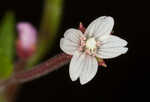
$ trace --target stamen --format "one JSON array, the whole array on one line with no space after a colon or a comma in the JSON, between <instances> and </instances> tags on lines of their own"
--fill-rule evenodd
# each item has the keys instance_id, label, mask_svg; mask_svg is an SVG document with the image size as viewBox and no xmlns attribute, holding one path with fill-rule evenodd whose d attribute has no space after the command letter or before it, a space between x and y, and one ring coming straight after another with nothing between
<instances>
[{"instance_id":1,"label":"stamen","mask_svg":"<svg viewBox=\"0 0 150 102\"><path fill-rule=\"evenodd\" d=\"M81 41L81 45L83 48L86 44L85 41Z\"/></svg>"},{"instance_id":2,"label":"stamen","mask_svg":"<svg viewBox=\"0 0 150 102\"><path fill-rule=\"evenodd\" d=\"M81 36L80 39L81 40L85 41L86 39L86 37L85 36Z\"/></svg>"},{"instance_id":3,"label":"stamen","mask_svg":"<svg viewBox=\"0 0 150 102\"><path fill-rule=\"evenodd\" d=\"M91 55L92 55L91 51L88 49L86 49L85 52L86 54Z\"/></svg>"},{"instance_id":4,"label":"stamen","mask_svg":"<svg viewBox=\"0 0 150 102\"><path fill-rule=\"evenodd\" d=\"M95 51L92 55L94 58L96 55Z\"/></svg>"},{"instance_id":5,"label":"stamen","mask_svg":"<svg viewBox=\"0 0 150 102\"><path fill-rule=\"evenodd\" d=\"M79 51L83 51L87 54L95 57L96 55L96 51L98 46L99 47L100 46L100 42L95 40L95 38L91 37L93 38L86 39L86 37L85 36L81 36L80 38L80 42Z\"/></svg>"},{"instance_id":6,"label":"stamen","mask_svg":"<svg viewBox=\"0 0 150 102\"><path fill-rule=\"evenodd\" d=\"M100 41L97 41L96 44L97 47L101 46L100 45Z\"/></svg>"},{"instance_id":7,"label":"stamen","mask_svg":"<svg viewBox=\"0 0 150 102\"><path fill-rule=\"evenodd\" d=\"M81 45L79 48L79 51L83 51L83 49Z\"/></svg>"}]
</instances>

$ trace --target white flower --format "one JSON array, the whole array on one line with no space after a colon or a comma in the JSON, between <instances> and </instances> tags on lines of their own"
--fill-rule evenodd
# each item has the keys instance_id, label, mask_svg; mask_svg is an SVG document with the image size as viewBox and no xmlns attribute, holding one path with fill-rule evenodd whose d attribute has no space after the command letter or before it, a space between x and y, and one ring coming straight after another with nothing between
<instances>
[{"instance_id":1,"label":"white flower","mask_svg":"<svg viewBox=\"0 0 150 102\"><path fill-rule=\"evenodd\" d=\"M60 46L63 51L68 54L73 56L70 63L69 73L72 80L72 81L76 81L79 77L81 85L82 84L85 84L91 80L93 79L93 78L96 74L98 67L98 63L97 59L99 58L103 59L107 59L116 57L127 52L128 48L124 47L127 45L127 41L124 40L116 36L112 35L111 34L114 25L114 21L112 17L106 16L102 16L93 21L87 28L83 34L80 30L74 29L72 28L67 30L64 35L64 38L61 38L60 42Z\"/></svg>"}]
</instances>

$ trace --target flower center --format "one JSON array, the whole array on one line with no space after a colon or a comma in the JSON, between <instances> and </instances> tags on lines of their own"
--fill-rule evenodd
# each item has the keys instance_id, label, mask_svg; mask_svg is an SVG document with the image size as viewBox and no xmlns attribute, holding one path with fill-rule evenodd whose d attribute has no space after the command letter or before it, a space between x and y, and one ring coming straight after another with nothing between
<instances>
[{"instance_id":1,"label":"flower center","mask_svg":"<svg viewBox=\"0 0 150 102\"><path fill-rule=\"evenodd\" d=\"M79 50L86 53L86 54L94 56L96 55L97 46L98 48L100 44L98 40L97 42L94 37L91 37L87 39L85 36L82 36L80 39L80 46Z\"/></svg>"},{"instance_id":2,"label":"flower center","mask_svg":"<svg viewBox=\"0 0 150 102\"><path fill-rule=\"evenodd\" d=\"M91 51L93 52L96 48L96 42L95 38L89 38L86 42L86 43L85 47Z\"/></svg>"}]
</instances>

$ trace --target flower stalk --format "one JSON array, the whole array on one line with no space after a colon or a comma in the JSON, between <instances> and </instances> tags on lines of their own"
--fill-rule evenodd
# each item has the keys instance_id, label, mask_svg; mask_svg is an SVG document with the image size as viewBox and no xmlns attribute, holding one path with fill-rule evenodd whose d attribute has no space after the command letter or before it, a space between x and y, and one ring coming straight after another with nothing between
<instances>
[{"instance_id":1,"label":"flower stalk","mask_svg":"<svg viewBox=\"0 0 150 102\"><path fill-rule=\"evenodd\" d=\"M56 70L62 66L66 64L70 61L71 58L72 57L66 54L62 53L58 55L57 55L54 57L49 59L48 61L44 62L43 63L32 68L32 69L25 72L23 72L15 74L13 78L17 81L23 83L21 82L25 82L33 80L49 73Z\"/></svg>"}]
</instances>

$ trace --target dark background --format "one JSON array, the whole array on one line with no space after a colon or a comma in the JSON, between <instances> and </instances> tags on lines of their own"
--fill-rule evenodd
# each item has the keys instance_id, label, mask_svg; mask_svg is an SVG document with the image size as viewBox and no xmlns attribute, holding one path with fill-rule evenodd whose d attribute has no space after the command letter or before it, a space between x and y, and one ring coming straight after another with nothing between
<instances>
[{"instance_id":1,"label":"dark background","mask_svg":"<svg viewBox=\"0 0 150 102\"><path fill-rule=\"evenodd\" d=\"M62 37L65 30L71 27L77 27L81 20L85 26L89 26L87 25L96 18L100 16L107 15L114 17L115 21L114 34L128 41L128 45L129 49L128 53L119 57L110 60L106 60L108 65L108 69L103 68L99 68L98 72L94 79L89 83L85 85L81 86L78 81L72 82L69 77L68 70L69 66L67 65L57 71L28 83L23 84L16 102L45 102L66 101L70 102L74 101L103 102L127 102L131 101L134 102L139 101L144 102L148 102L150 94L149 93L149 72L150 74L149 65L150 52L149 48L150 44L149 40L150 30L150 22L149 9L150 11L149 3L142 0L141 2L135 1L119 1L111 0L113 1L105 0L65 0L64 7L64 12L62 20L61 25L58 32L59 36L58 38ZM44 0L1 0L0 5L0 19L6 10L13 10L16 14L17 22L22 21L30 21L38 28L40 21ZM58 39L53 51L48 54L45 60L50 57L61 51L59 47L59 39Z\"/></svg>"}]
</instances>

